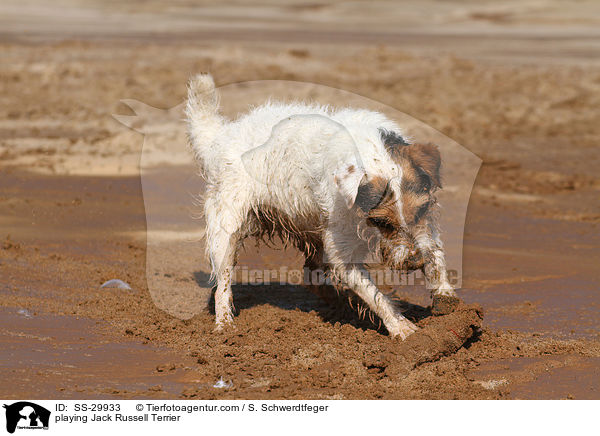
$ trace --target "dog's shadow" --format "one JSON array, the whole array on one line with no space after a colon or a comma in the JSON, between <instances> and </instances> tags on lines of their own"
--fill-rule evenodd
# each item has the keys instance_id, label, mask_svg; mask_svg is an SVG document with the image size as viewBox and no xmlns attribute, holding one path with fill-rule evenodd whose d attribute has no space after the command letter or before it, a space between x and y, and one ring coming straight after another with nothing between
<instances>
[{"instance_id":1,"label":"dog's shadow","mask_svg":"<svg viewBox=\"0 0 600 436\"><path fill-rule=\"evenodd\" d=\"M234 304L237 314L243 310L262 305L269 305L290 311L297 310L308 313L314 311L324 321L332 325L338 323L351 325L357 329L368 330L375 330L383 334L388 332L376 316L360 309L363 305L357 304L356 297L349 301L347 297L341 295L336 298L334 303L327 302L311 292L305 286L288 284L276 284L242 285L238 284L232 286ZM410 321L416 322L431 315L430 308L412 304L391 296L394 303ZM206 286L208 275L201 272L194 273L197 282L202 286ZM208 306L210 313L214 315L214 291L210 298Z\"/></svg>"}]
</instances>

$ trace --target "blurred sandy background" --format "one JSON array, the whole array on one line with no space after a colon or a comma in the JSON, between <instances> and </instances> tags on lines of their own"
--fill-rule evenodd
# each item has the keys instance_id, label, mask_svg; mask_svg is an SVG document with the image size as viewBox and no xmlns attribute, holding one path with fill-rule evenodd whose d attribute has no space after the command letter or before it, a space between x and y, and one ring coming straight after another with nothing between
<instances>
[{"instance_id":1,"label":"blurred sandy background","mask_svg":"<svg viewBox=\"0 0 600 436\"><path fill-rule=\"evenodd\" d=\"M139 137L116 124L109 113L129 113L118 103L121 98L133 98L159 108L170 108L184 100L186 79L193 73L210 69L219 85L251 80L280 79L312 82L350 91L381 102L421 120L471 150L487 162L481 188L530 203L551 192L570 204L567 212L550 200L547 209L567 218L598 219L589 202L574 201L570 186L593 186L598 164L598 119L600 4L592 1L475 2L459 1L390 2L266 2L262 4L206 2L141 2L60 1L55 3L7 1L0 5L2 129L0 152L3 165L24 165L36 171L85 174L131 172L126 155L138 156ZM565 188L569 191L567 200L559 196Z\"/></svg>"}]
</instances>

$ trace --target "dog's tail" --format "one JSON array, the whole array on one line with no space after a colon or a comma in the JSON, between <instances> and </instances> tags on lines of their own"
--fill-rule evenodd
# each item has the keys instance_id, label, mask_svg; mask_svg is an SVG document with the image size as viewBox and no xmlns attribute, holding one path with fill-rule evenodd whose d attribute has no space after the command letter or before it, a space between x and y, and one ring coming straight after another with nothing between
<instances>
[{"instance_id":1,"label":"dog's tail","mask_svg":"<svg viewBox=\"0 0 600 436\"><path fill-rule=\"evenodd\" d=\"M212 161L211 156L219 150L215 150L214 143L223 125L223 118L218 114L219 104L219 96L215 88L214 80L210 74L203 73L191 78L188 84L188 96L185 109L185 113L187 117L188 133L192 148L203 169L207 170L206 166L208 162Z\"/></svg>"}]
</instances>

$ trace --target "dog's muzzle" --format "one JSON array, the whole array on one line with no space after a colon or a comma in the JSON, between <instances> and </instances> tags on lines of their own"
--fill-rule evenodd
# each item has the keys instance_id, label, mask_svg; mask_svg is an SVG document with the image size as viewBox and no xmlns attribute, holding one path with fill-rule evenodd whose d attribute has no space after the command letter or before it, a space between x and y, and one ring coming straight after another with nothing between
<instances>
[{"instance_id":1,"label":"dog's muzzle","mask_svg":"<svg viewBox=\"0 0 600 436\"><path fill-rule=\"evenodd\" d=\"M421 269L424 265L424 258L420 250L416 249L409 250L409 252L399 269L404 270L408 272L417 270Z\"/></svg>"},{"instance_id":2,"label":"dog's muzzle","mask_svg":"<svg viewBox=\"0 0 600 436\"><path fill-rule=\"evenodd\" d=\"M407 271L408 272L420 269L425 265L424 257L419 249L415 248L413 244L389 243L390 242L381 244L380 254L384 263L394 269Z\"/></svg>"}]
</instances>

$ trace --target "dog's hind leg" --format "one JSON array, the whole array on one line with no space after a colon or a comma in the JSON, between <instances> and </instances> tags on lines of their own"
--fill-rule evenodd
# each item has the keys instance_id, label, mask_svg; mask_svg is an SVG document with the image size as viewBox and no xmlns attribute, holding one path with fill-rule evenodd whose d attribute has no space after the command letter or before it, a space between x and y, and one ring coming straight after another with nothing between
<instances>
[{"instance_id":1,"label":"dog's hind leg","mask_svg":"<svg viewBox=\"0 0 600 436\"><path fill-rule=\"evenodd\" d=\"M216 329L221 330L225 325L233 324L233 303L232 284L235 264L236 264L240 238L237 230L240 226L235 224L235 220L222 207L217 209L213 205L219 203L206 199L205 210L207 222L207 249L212 267L212 273L217 283L217 287L215 291L215 301Z\"/></svg>"},{"instance_id":2,"label":"dog's hind leg","mask_svg":"<svg viewBox=\"0 0 600 436\"><path fill-rule=\"evenodd\" d=\"M226 325L233 324L233 302L232 285L235 262L235 254L232 250L228 250L221 262L216 265L216 273L217 287L215 291L215 321L217 330L221 330Z\"/></svg>"}]
</instances>

